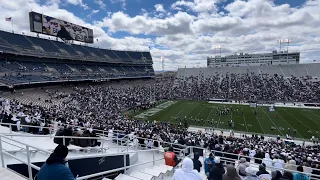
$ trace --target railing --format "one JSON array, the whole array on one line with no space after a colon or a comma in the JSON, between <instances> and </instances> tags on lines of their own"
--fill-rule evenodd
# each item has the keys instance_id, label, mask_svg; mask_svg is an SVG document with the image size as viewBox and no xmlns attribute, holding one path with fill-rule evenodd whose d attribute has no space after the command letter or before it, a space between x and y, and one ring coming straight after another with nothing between
<instances>
[{"instance_id":1,"label":"railing","mask_svg":"<svg viewBox=\"0 0 320 180\"><path fill-rule=\"evenodd\" d=\"M39 135L17 134L8 134L4 134L0 135L0 155L1 159L2 167L6 167L4 160L4 154L23 163L28 165L28 171L29 179L32 178L32 174L31 167L39 171L40 168L31 163L30 156L32 149L42 152L48 155L51 153L50 151L35 147L21 142L8 137L6 136L16 137L20 136L27 137L53 137L50 135ZM242 157L246 158L250 158L252 160L259 160L263 161L263 159L258 158L254 158L247 156L218 151L211 151L205 148L193 146L186 146L169 142L163 142L159 141L159 147L155 149L145 150L139 150L135 152L144 152L153 151L153 159L154 160L146 162L128 166L126 164L126 160L125 158L128 153L128 147L129 149L128 142L126 147L127 153L119 152L119 147L107 147L110 148L118 148L118 153L108 154L104 154L92 156L93 155L70 158L70 159L78 159L86 157L98 157L105 156L103 157L119 155L124 155L124 167L115 169L86 176L78 178L80 180L99 176L123 170L126 172L126 169L153 162L154 165L156 161L162 160L163 158L156 160L154 154L154 152L159 151L160 143L169 145L170 146L178 146L182 148L173 148L176 150L178 149L183 158L185 157L185 153L190 150L190 154L188 156L192 155L194 148L200 149L204 151L203 159L205 159L209 152L218 153L225 155L229 154L230 155L237 156L237 159L232 159L221 156L222 161L234 162ZM27 161L22 160L9 153L3 149L3 143L8 143L2 140L5 139L21 144L27 147L25 148L27 155ZM114 139L109 137L108 139L104 137L87 137L65 136L55 136L55 138L63 138L63 142L65 145L65 138L80 139L91 139L102 140L101 149L103 154L103 141L110 140L112 141L116 139L118 145L121 140L127 137L127 135L119 139L118 136L122 133L112 133L117 137ZM287 171L301 173L297 171L288 170L271 167L267 167L271 170L275 170L275 169L283 171L283 170ZM320 178L320 176L307 173L303 173L309 176ZM150 141L155 141L152 139L142 138L140 137L138 138ZM44 127L32 126L35 127L42 128ZM99 130L103 132L103 135L105 135L104 131ZM25 126L28 127L33 127L31 126ZM249 162L251 164L255 164L250 162ZM309 168L312 170L314 168Z\"/></svg>"}]
</instances>

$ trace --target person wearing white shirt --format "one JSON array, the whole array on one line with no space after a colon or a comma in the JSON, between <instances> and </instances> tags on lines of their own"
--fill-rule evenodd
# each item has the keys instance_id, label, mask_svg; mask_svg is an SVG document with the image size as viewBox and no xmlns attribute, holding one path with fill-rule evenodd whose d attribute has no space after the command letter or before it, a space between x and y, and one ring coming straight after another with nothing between
<instances>
[{"instance_id":1,"label":"person wearing white shirt","mask_svg":"<svg viewBox=\"0 0 320 180\"><path fill-rule=\"evenodd\" d=\"M272 167L273 165L272 159L270 157L269 153L266 153L265 155L265 159L264 157L262 162L268 167Z\"/></svg>"},{"instance_id":2,"label":"person wearing white shirt","mask_svg":"<svg viewBox=\"0 0 320 180\"><path fill-rule=\"evenodd\" d=\"M279 155L275 155L275 159L273 159L273 166L274 168L282 173L283 173L284 163L285 162L281 159L279 159Z\"/></svg>"}]
</instances>

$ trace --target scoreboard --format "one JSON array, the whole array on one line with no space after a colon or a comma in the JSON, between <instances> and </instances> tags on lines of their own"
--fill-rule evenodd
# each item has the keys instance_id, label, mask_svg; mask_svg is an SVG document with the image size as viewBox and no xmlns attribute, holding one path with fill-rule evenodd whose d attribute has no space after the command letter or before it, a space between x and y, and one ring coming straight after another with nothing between
<instances>
[{"instance_id":1,"label":"scoreboard","mask_svg":"<svg viewBox=\"0 0 320 180\"><path fill-rule=\"evenodd\" d=\"M93 43L93 30L82 26L78 25L62 20L42 14L34 12L30 12L29 14L30 26L30 31L43 34L63 38L61 39L72 40L88 43Z\"/></svg>"}]
</instances>

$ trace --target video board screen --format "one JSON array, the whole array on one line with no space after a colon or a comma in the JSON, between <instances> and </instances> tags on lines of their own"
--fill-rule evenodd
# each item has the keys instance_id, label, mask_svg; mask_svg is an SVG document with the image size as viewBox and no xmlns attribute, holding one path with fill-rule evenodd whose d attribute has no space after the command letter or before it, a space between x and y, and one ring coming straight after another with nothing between
<instances>
[{"instance_id":1,"label":"video board screen","mask_svg":"<svg viewBox=\"0 0 320 180\"><path fill-rule=\"evenodd\" d=\"M45 15L34 12L30 12L29 14L30 20L30 30L33 32L39 33L52 36L59 37L63 39L69 40L73 40L88 43L93 43L93 30L79 25L75 24L62 20Z\"/></svg>"}]
</instances>

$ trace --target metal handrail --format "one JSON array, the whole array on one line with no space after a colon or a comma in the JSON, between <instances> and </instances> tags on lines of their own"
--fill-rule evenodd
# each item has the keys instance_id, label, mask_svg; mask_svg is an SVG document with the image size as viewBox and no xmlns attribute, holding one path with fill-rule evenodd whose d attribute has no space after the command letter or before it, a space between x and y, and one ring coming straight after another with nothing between
<instances>
[{"instance_id":1,"label":"metal handrail","mask_svg":"<svg viewBox=\"0 0 320 180\"><path fill-rule=\"evenodd\" d=\"M6 135L9 136L15 136L34 137L51 137L47 135L35 135L17 134L2 134L4 135L0 135L0 142L2 137L13 141L27 146L27 149L31 148L38 149L38 150L46 152L47 154L52 152L50 152L39 148L34 147L10 138L6 137ZM177 145L181 147L186 147L186 149L179 149L184 153L189 148L191 149L196 148L201 149L207 151L207 149L205 148L194 146L184 146L184 145L161 141L158 142L160 143L164 143L172 145ZM84 139L89 139L106 140L106 138L96 137L87 137L67 136L54 136L57 138L65 138ZM247 156L236 154L218 151L211 151L214 152L218 152L223 154L227 154L234 155L238 156L238 160L241 157L245 157L249 158L251 157ZM135 137L137 140L137 138L150 140L154 141L158 141L156 140L139 137ZM262 160L264 159L259 158L255 158L255 157L252 159ZM128 154L126 153L118 153L118 155L121 154L119 155ZM114 134L118 135L121 133L113 133L114 136ZM108 154L109 156L113 155L117 155L115 154ZM28 149L27 155L29 155L29 151ZM205 152L204 155L204 159L206 155L206 153ZM4 153L2 150L0 153ZM111 173L109 171L105 173ZM0 150L2 147L3 146L0 146ZM158 149L152 149L155 150L160 150ZM76 159L76 157L72 158L75 159ZM118 140L118 136L116 136L117 138ZM2 145L1 141L0 144L1 145ZM114 148L118 148L120 147L116 147ZM316 176L314 175L312 174L312 176ZM0 155L3 156L3 154ZM314 169L312 168L311 168L312 170ZM114 147L109 147L112 148ZM136 151L139 152L141 151ZM224 158L226 157L221 157ZM306 174L308 173L303 173Z\"/></svg>"}]
</instances>

